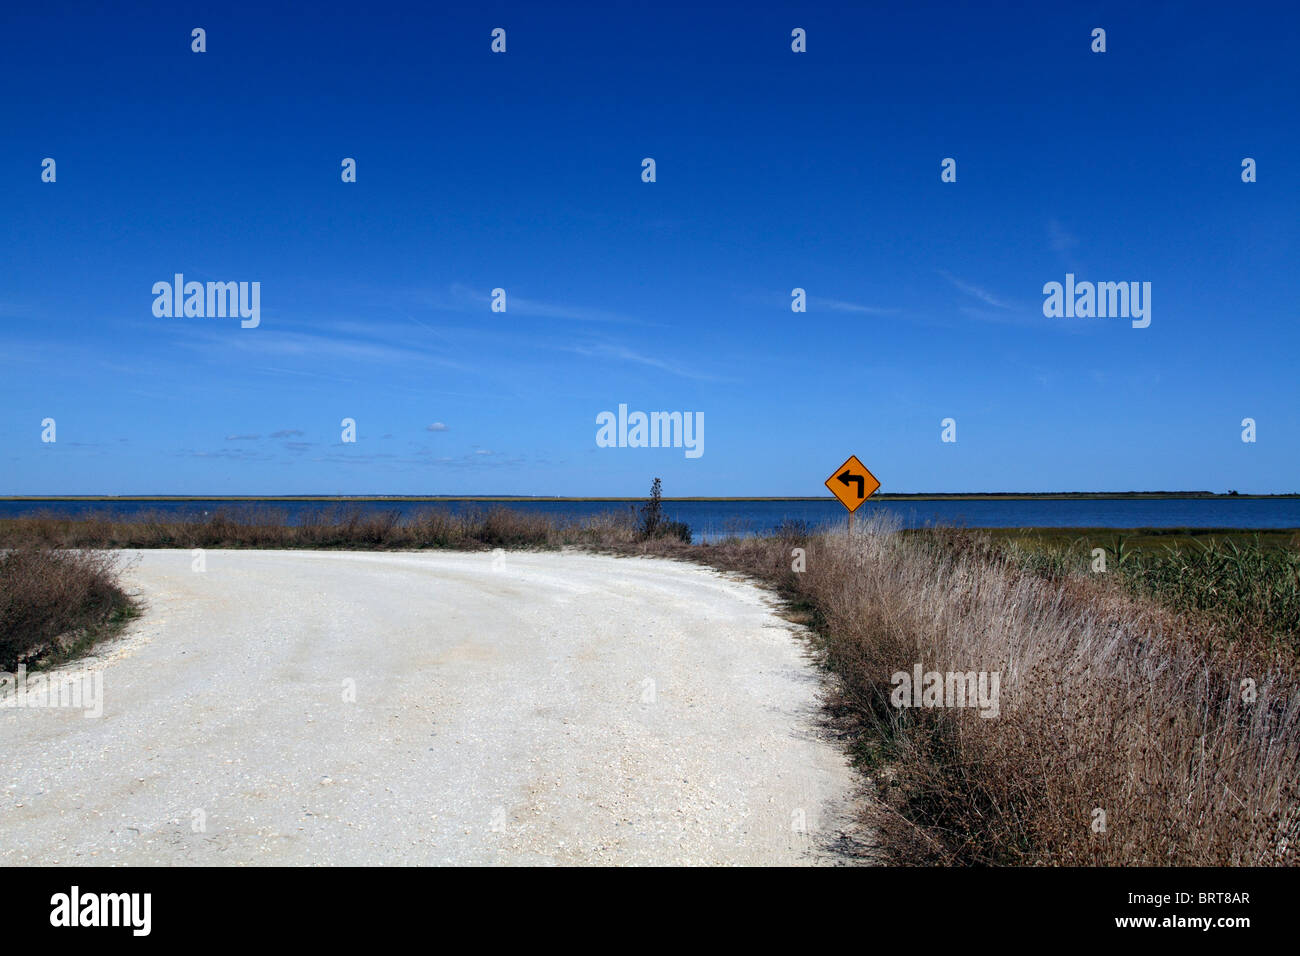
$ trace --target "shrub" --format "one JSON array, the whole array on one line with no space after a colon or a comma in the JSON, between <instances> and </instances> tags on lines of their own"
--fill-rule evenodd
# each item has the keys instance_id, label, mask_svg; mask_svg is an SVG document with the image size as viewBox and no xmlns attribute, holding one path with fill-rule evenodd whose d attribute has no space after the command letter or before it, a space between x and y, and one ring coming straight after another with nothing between
<instances>
[{"instance_id":1,"label":"shrub","mask_svg":"<svg viewBox=\"0 0 1300 956\"><path fill-rule=\"evenodd\" d=\"M116 581L121 558L104 552L62 551L26 546L0 555L0 670L12 671L20 663L27 663L50 654L56 655L94 637L107 626L133 614L133 606Z\"/></svg>"},{"instance_id":2,"label":"shrub","mask_svg":"<svg viewBox=\"0 0 1300 956\"><path fill-rule=\"evenodd\" d=\"M661 479L657 477L653 479L650 496L640 509L640 534L647 539L659 537L664 519L662 508L661 491Z\"/></svg>"},{"instance_id":3,"label":"shrub","mask_svg":"<svg viewBox=\"0 0 1300 956\"><path fill-rule=\"evenodd\" d=\"M683 522L672 520L666 517L663 511L661 489L661 479L657 477L653 479L650 496L640 509L639 535L645 540L668 538L687 543L691 542L692 536L689 526Z\"/></svg>"}]
</instances>

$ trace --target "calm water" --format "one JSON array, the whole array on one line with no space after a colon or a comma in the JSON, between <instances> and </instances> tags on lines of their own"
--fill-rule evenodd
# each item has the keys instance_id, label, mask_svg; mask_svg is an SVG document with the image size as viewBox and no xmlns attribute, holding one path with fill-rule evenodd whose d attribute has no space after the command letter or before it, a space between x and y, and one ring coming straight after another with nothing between
<instances>
[{"instance_id":1,"label":"calm water","mask_svg":"<svg viewBox=\"0 0 1300 956\"><path fill-rule=\"evenodd\" d=\"M1053 500L977 500L869 501L857 512L860 519L882 511L895 515L905 527L945 524L973 527L1204 527L1257 529L1300 528L1300 499L1061 499ZM390 501L378 502L298 501L289 502L149 501L67 502L33 500L29 501L0 501L0 517L46 512L124 516L148 511L198 516L220 509L232 510L269 509L292 523L307 513L354 507L367 511L398 510L407 515L430 507L457 511L495 507L495 503L451 501L439 502ZM691 526L697 541L728 534L762 533L787 520L801 520L817 526L842 522L846 513L838 503L828 500L723 501L664 502L666 514ZM504 507L568 518L633 508L633 502L532 501L503 503Z\"/></svg>"}]
</instances>

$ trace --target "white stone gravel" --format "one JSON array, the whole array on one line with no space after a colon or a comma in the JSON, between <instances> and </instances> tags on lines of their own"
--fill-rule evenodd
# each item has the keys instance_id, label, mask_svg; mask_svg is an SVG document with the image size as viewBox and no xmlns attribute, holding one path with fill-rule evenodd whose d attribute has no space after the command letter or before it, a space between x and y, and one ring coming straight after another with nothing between
<instances>
[{"instance_id":1,"label":"white stone gravel","mask_svg":"<svg viewBox=\"0 0 1300 956\"><path fill-rule=\"evenodd\" d=\"M189 551L136 552L126 578L148 607L124 637L65 671L103 670L105 702L101 719L61 709L0 709L0 864L794 864L838 861L825 848L851 827L856 781L843 752L817 727L818 678L795 627L780 619L763 590L714 571L681 562L577 553L418 553L207 551L205 573L194 572ZM355 703L345 700L346 682L355 682Z\"/></svg>"}]
</instances>

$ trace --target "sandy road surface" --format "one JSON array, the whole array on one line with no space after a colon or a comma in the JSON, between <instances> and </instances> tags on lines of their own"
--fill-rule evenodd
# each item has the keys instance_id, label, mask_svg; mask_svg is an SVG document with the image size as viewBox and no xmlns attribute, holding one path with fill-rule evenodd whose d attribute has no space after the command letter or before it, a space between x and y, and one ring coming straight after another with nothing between
<instances>
[{"instance_id":1,"label":"sandy road surface","mask_svg":"<svg viewBox=\"0 0 1300 956\"><path fill-rule=\"evenodd\" d=\"M692 863L781 864L835 861L822 849L848 827L854 781L843 754L816 730L816 676L790 626L777 617L762 591L709 570L674 562L568 553L387 553L208 551L205 573L193 572L188 551L141 552L127 579L149 608L124 637L69 672L103 671L103 716L95 720L74 709L0 709L0 864L498 864Z\"/></svg>"}]
</instances>

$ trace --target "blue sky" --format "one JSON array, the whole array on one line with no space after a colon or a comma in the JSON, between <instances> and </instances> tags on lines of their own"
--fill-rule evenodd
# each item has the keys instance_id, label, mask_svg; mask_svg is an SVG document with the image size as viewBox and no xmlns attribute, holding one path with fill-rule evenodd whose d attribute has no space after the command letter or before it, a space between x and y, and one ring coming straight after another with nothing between
<instances>
[{"instance_id":1,"label":"blue sky","mask_svg":"<svg viewBox=\"0 0 1300 956\"><path fill-rule=\"evenodd\" d=\"M669 495L818 495L834 467L854 452L883 480L882 492L1188 489L1300 491L1297 301L1300 14L1294 4L770 4L512 5L316 5L297 9L223 3L18 9L0 13L0 203L6 228L0 232L0 494L642 494L657 474ZM188 280L261 282L261 325L243 330L237 318L155 318L151 287L180 271ZM597 448L596 415L618 407L703 413L704 455L688 459L681 449ZM1151 282L1153 320L1044 318L1042 286L1070 272L1081 280ZM507 29L507 53L490 52L492 28ZM191 28L207 30L207 53L191 53ZM1090 52L1092 28L1107 30L1107 53ZM342 158L357 159L357 183L340 181ZM940 182L942 158L957 159L957 182ZM792 288L807 290L808 312L791 313ZM807 30L807 53L790 51L792 28ZM1241 182L1242 158L1257 160L1258 182ZM341 442L341 419L356 419L357 442ZM42 158L56 159L57 182L41 182ZM641 182L642 158L656 159L657 182ZM1240 441L1244 417L1257 420L1257 442ZM506 289L507 312L489 311L495 287ZM44 418L56 419L57 442L40 441ZM946 417L957 420L957 442L939 440Z\"/></svg>"}]
</instances>

